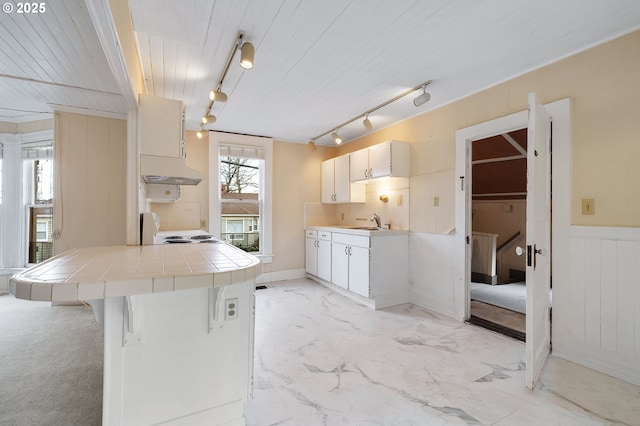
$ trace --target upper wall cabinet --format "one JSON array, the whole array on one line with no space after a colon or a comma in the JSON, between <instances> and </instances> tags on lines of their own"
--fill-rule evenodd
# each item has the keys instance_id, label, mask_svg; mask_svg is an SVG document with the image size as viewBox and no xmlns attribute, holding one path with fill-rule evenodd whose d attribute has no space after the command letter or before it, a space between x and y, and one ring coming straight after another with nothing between
<instances>
[{"instance_id":1,"label":"upper wall cabinet","mask_svg":"<svg viewBox=\"0 0 640 426\"><path fill-rule=\"evenodd\" d=\"M385 142L351 153L350 172L350 178L352 182L360 182L383 177L410 177L410 147L408 143L393 140Z\"/></svg>"},{"instance_id":2,"label":"upper wall cabinet","mask_svg":"<svg viewBox=\"0 0 640 426\"><path fill-rule=\"evenodd\" d=\"M184 113L183 102L174 100L140 94L139 99L138 123L140 146L140 154L169 157L184 158L185 154L183 129Z\"/></svg>"},{"instance_id":3,"label":"upper wall cabinet","mask_svg":"<svg viewBox=\"0 0 640 426\"><path fill-rule=\"evenodd\" d=\"M365 202L365 190L364 185L352 184L349 177L350 166L349 155L345 155L322 162L322 203L340 203L361 202Z\"/></svg>"}]
</instances>

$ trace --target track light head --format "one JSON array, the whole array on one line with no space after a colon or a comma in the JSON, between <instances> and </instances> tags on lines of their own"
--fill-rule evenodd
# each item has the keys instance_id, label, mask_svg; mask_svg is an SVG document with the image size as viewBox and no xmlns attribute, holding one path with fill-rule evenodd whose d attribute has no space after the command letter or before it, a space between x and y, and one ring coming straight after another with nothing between
<instances>
[{"instance_id":1,"label":"track light head","mask_svg":"<svg viewBox=\"0 0 640 426\"><path fill-rule=\"evenodd\" d=\"M210 124L215 122L218 119L213 115L209 114L207 115L202 117L202 125Z\"/></svg>"},{"instance_id":2,"label":"track light head","mask_svg":"<svg viewBox=\"0 0 640 426\"><path fill-rule=\"evenodd\" d=\"M311 151L315 151L317 148L317 147L314 140L310 140L308 143L308 146Z\"/></svg>"},{"instance_id":3,"label":"track light head","mask_svg":"<svg viewBox=\"0 0 640 426\"><path fill-rule=\"evenodd\" d=\"M342 142L342 138L338 135L337 130L337 128L331 135L332 138L336 144L340 144Z\"/></svg>"},{"instance_id":4,"label":"track light head","mask_svg":"<svg viewBox=\"0 0 640 426\"><path fill-rule=\"evenodd\" d=\"M218 90L211 90L209 93L209 98L211 101L218 102L226 102L228 98L226 94L220 91L219 92L219 87Z\"/></svg>"},{"instance_id":5,"label":"track light head","mask_svg":"<svg viewBox=\"0 0 640 426\"><path fill-rule=\"evenodd\" d=\"M203 135L204 135L204 131L202 125L201 128L196 134L198 139L202 139Z\"/></svg>"},{"instance_id":6,"label":"track light head","mask_svg":"<svg viewBox=\"0 0 640 426\"><path fill-rule=\"evenodd\" d=\"M413 102L416 107L418 107L424 104L430 100L431 96L427 91L426 93L426 88L427 84L426 84L422 86L423 91L424 92L417 97L416 97Z\"/></svg>"},{"instance_id":7,"label":"track light head","mask_svg":"<svg viewBox=\"0 0 640 426\"><path fill-rule=\"evenodd\" d=\"M245 69L252 69L254 64L254 54L255 50L253 45L249 42L244 42L241 46L240 50L241 50L240 66Z\"/></svg>"},{"instance_id":8,"label":"track light head","mask_svg":"<svg viewBox=\"0 0 640 426\"><path fill-rule=\"evenodd\" d=\"M362 123L363 125L366 130L371 130L373 126L372 127L372 122L369 120L368 115L369 114L366 114L364 119Z\"/></svg>"}]
</instances>

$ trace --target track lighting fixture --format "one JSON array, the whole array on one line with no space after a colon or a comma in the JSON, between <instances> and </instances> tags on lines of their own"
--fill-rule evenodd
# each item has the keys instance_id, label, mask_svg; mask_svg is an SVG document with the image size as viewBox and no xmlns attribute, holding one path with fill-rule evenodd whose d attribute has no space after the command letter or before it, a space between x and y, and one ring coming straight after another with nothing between
<instances>
[{"instance_id":1,"label":"track lighting fixture","mask_svg":"<svg viewBox=\"0 0 640 426\"><path fill-rule=\"evenodd\" d=\"M203 126L201 126L201 128L196 134L199 139L201 139L203 137L204 133Z\"/></svg>"},{"instance_id":2,"label":"track lighting fixture","mask_svg":"<svg viewBox=\"0 0 640 426\"><path fill-rule=\"evenodd\" d=\"M373 126L371 121L369 120L368 115L369 114L366 114L364 119L362 123L365 129L367 130L371 130Z\"/></svg>"},{"instance_id":3,"label":"track lighting fixture","mask_svg":"<svg viewBox=\"0 0 640 426\"><path fill-rule=\"evenodd\" d=\"M202 125L210 124L215 122L217 118L213 115L209 114L207 115L202 117Z\"/></svg>"},{"instance_id":4,"label":"track lighting fixture","mask_svg":"<svg viewBox=\"0 0 640 426\"><path fill-rule=\"evenodd\" d=\"M335 130L331 135L332 138L336 144L340 144L342 141L342 139L337 132L337 129L335 129Z\"/></svg>"},{"instance_id":5,"label":"track lighting fixture","mask_svg":"<svg viewBox=\"0 0 640 426\"><path fill-rule=\"evenodd\" d=\"M315 151L317 148L314 140L310 140L308 143L309 148L311 151Z\"/></svg>"},{"instance_id":6,"label":"track lighting fixture","mask_svg":"<svg viewBox=\"0 0 640 426\"><path fill-rule=\"evenodd\" d=\"M240 46L241 53L240 66L245 69L252 69L254 62L254 54L255 50L253 45L249 42L245 42Z\"/></svg>"},{"instance_id":7,"label":"track lighting fixture","mask_svg":"<svg viewBox=\"0 0 640 426\"><path fill-rule=\"evenodd\" d=\"M235 39L224 68L219 78L215 89L209 92L209 99L210 101L203 117L203 124L207 124L215 122L216 118L211 113L214 102L226 102L229 97L221 91L222 85L234 57L237 51L240 51L240 66L244 69L252 69L254 65L254 57L255 49L253 45L249 42L244 41L244 31L239 31ZM212 119L205 121L205 118L212 117Z\"/></svg>"},{"instance_id":8,"label":"track lighting fixture","mask_svg":"<svg viewBox=\"0 0 640 426\"><path fill-rule=\"evenodd\" d=\"M431 96L427 91L426 93L426 87L430 82L429 83L425 83L422 87L423 91L424 92L417 97L416 97L413 102L416 107L418 107L422 105L430 100Z\"/></svg>"},{"instance_id":9,"label":"track lighting fixture","mask_svg":"<svg viewBox=\"0 0 640 426\"><path fill-rule=\"evenodd\" d=\"M418 86L412 88L389 100L375 107L370 109L359 115L343 123L342 123L332 130L329 130L314 137L310 140L315 143L315 141L322 137L331 133L332 138L336 144L340 144L342 140L338 134L337 130L361 118L364 118L362 122L363 127L367 130L371 130L374 126L368 116L372 113L406 96L422 88L424 92L414 100L414 106L420 106L429 101L431 95L426 92L426 87L433 82L430 80Z\"/></svg>"},{"instance_id":10,"label":"track lighting fixture","mask_svg":"<svg viewBox=\"0 0 640 426\"><path fill-rule=\"evenodd\" d=\"M218 90L221 89L219 88L216 90L211 90L209 93L209 99L214 102L226 102L228 98L226 94Z\"/></svg>"}]
</instances>

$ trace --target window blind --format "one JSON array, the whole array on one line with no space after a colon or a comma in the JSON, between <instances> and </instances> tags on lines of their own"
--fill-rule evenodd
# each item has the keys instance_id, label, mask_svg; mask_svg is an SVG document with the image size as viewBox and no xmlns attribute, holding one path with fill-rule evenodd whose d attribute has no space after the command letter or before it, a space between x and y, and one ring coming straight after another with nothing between
<instances>
[{"instance_id":1,"label":"window blind","mask_svg":"<svg viewBox=\"0 0 640 426\"><path fill-rule=\"evenodd\" d=\"M53 147L51 144L45 145L39 144L27 144L23 145L22 150L22 159L31 159L35 160L46 159L53 159Z\"/></svg>"},{"instance_id":2,"label":"window blind","mask_svg":"<svg viewBox=\"0 0 640 426\"><path fill-rule=\"evenodd\" d=\"M260 147L248 146L242 146L226 145L222 144L224 145L220 145L220 156L249 158L252 159L265 159L265 153L264 149Z\"/></svg>"}]
</instances>

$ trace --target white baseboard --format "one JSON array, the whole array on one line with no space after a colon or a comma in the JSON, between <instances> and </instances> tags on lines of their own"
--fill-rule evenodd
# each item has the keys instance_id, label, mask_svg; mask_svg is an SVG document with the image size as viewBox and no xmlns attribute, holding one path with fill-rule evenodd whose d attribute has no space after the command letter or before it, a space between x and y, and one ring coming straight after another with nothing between
<instances>
[{"instance_id":1,"label":"white baseboard","mask_svg":"<svg viewBox=\"0 0 640 426\"><path fill-rule=\"evenodd\" d=\"M439 299L433 297L423 293L410 290L409 298L409 302L428 310L455 319L455 308L449 300Z\"/></svg>"},{"instance_id":2,"label":"white baseboard","mask_svg":"<svg viewBox=\"0 0 640 426\"><path fill-rule=\"evenodd\" d=\"M293 270L288 270L269 272L263 273L256 277L256 284L262 284L272 282L290 280L304 278L306 277L306 271L303 269L291 269Z\"/></svg>"},{"instance_id":3,"label":"white baseboard","mask_svg":"<svg viewBox=\"0 0 640 426\"><path fill-rule=\"evenodd\" d=\"M373 300L368 299L358 295L334 284L311 275L306 274L308 278L344 296L353 300L370 308L375 309L375 305Z\"/></svg>"},{"instance_id":4,"label":"white baseboard","mask_svg":"<svg viewBox=\"0 0 640 426\"><path fill-rule=\"evenodd\" d=\"M387 293L379 295L374 297L374 301L375 309L380 309L393 306L409 303L409 295L408 291L396 291L398 292Z\"/></svg>"},{"instance_id":5,"label":"white baseboard","mask_svg":"<svg viewBox=\"0 0 640 426\"><path fill-rule=\"evenodd\" d=\"M571 348L565 348L557 349L555 344L552 351L554 355L558 357L592 369L638 386L640 386L640 365L636 358L628 357L602 348L589 345L572 342Z\"/></svg>"}]
</instances>

